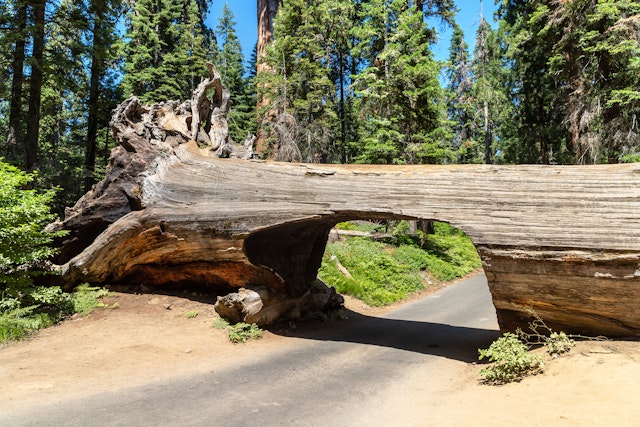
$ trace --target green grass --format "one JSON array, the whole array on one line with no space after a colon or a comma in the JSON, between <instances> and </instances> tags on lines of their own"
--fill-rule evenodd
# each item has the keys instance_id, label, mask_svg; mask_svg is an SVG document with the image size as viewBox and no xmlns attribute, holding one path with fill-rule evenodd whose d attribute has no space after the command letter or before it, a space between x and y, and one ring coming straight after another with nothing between
<instances>
[{"instance_id":1,"label":"green grass","mask_svg":"<svg viewBox=\"0 0 640 427\"><path fill-rule=\"evenodd\" d=\"M400 223L394 229L394 239L387 243L375 242L363 237L350 238L327 246L318 276L327 284L335 287L338 292L356 297L373 306L387 305L402 300L414 292L424 289L425 283L423 277L427 275L438 281L449 281L463 276L481 266L480 259L470 239L462 232L444 223L435 223L435 235L410 236L405 234L406 224ZM335 262L330 259L334 255L353 277L349 278L339 271Z\"/></svg>"},{"instance_id":2,"label":"green grass","mask_svg":"<svg viewBox=\"0 0 640 427\"><path fill-rule=\"evenodd\" d=\"M261 337L263 331L255 324L250 324L241 322L232 326L228 332L228 336L229 340L233 343L243 343L249 340L253 339L257 339Z\"/></svg>"},{"instance_id":3,"label":"green grass","mask_svg":"<svg viewBox=\"0 0 640 427\"><path fill-rule=\"evenodd\" d=\"M104 308L108 306L101 301L102 297L107 296L109 292L105 288L91 287L85 284L78 286L72 294L63 292L59 287L35 287L27 289L19 297L11 296L7 293L2 295L0 302L0 343L26 338L32 331L51 326L68 316L75 313L84 316L99 308ZM118 305L114 304L113 309ZM24 305L26 301L29 305Z\"/></svg>"},{"instance_id":4,"label":"green grass","mask_svg":"<svg viewBox=\"0 0 640 427\"><path fill-rule=\"evenodd\" d=\"M4 343L10 341L22 339L26 337L33 331L50 326L57 322L56 317L48 313L34 312L35 307L26 307L0 313L0 343Z\"/></svg>"},{"instance_id":5,"label":"green grass","mask_svg":"<svg viewBox=\"0 0 640 427\"><path fill-rule=\"evenodd\" d=\"M73 304L73 311L83 316L86 316L98 308L107 308L107 305L102 302L101 298L109 295L109 291L103 288L97 287L92 287L87 284L84 284L77 287L71 296ZM115 309L116 305L113 306Z\"/></svg>"},{"instance_id":6,"label":"green grass","mask_svg":"<svg viewBox=\"0 0 640 427\"><path fill-rule=\"evenodd\" d=\"M225 319L220 317L216 317L212 322L211 326L217 329L223 330L230 326L230 323Z\"/></svg>"},{"instance_id":7,"label":"green grass","mask_svg":"<svg viewBox=\"0 0 640 427\"><path fill-rule=\"evenodd\" d=\"M380 224L372 222L364 221L355 221L353 222L344 222L336 224L336 228L342 230L347 230L367 232L382 232L386 230L384 224Z\"/></svg>"}]
</instances>

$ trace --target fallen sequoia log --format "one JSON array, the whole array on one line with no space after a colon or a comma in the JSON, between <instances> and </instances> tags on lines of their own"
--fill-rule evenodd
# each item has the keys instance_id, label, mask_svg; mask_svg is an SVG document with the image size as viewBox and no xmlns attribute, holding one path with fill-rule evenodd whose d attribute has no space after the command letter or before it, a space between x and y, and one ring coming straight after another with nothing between
<instances>
[{"instance_id":1,"label":"fallen sequoia log","mask_svg":"<svg viewBox=\"0 0 640 427\"><path fill-rule=\"evenodd\" d=\"M551 327L568 332L640 337L640 170L638 164L571 167L465 165L418 166L314 165L217 158L220 147L211 144L210 129L192 129L198 122L211 123L212 104L199 111L204 120L193 121L193 105L173 103L143 106L133 97L118 108L111 125L119 146L114 149L105 179L68 211L65 220L52 227L71 229L71 237L63 243L59 262L67 283L123 283L180 288L197 286L223 294L238 291L219 300L218 310L229 318L264 324L338 306L341 300L315 279L331 228L338 222L355 219L416 219L445 221L465 231L475 243L483 262L501 328L509 331L530 321L529 309L535 310ZM225 144L224 131L217 129L218 144Z\"/></svg>"}]
</instances>

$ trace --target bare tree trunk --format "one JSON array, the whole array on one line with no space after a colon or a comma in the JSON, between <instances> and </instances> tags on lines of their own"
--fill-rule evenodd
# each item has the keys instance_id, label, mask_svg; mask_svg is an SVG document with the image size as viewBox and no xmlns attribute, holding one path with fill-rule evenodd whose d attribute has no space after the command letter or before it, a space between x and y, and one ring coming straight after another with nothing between
<instances>
[{"instance_id":1,"label":"bare tree trunk","mask_svg":"<svg viewBox=\"0 0 640 427\"><path fill-rule=\"evenodd\" d=\"M93 175L95 168L97 144L98 116L98 110L100 83L101 78L104 71L103 59L100 53L103 48L102 31L102 23L106 5L104 0L92 0L93 20L93 42L91 50L91 70L88 107L87 140L85 150L85 173L84 182L85 192L89 190L95 181Z\"/></svg>"},{"instance_id":2,"label":"bare tree trunk","mask_svg":"<svg viewBox=\"0 0 640 427\"><path fill-rule=\"evenodd\" d=\"M279 2L278 0L258 0L258 29L257 52L257 74L268 69L263 60L266 53L266 48L271 43L273 36L274 20L278 10Z\"/></svg>"},{"instance_id":3,"label":"bare tree trunk","mask_svg":"<svg viewBox=\"0 0 640 427\"><path fill-rule=\"evenodd\" d=\"M9 156L13 159L18 157L20 142L20 130L22 99L22 93L24 77L25 45L25 35L27 6L22 2L17 3L16 24L16 31L17 37L15 43L12 65L12 76L11 93L8 134L6 143Z\"/></svg>"},{"instance_id":4,"label":"bare tree trunk","mask_svg":"<svg viewBox=\"0 0 640 427\"><path fill-rule=\"evenodd\" d=\"M25 144L25 166L27 170L32 170L36 168L38 161L38 145L40 118L41 94L43 79L43 63L45 28L45 8L46 0L32 2L34 24L33 37L33 48L30 84L29 107L27 118L27 132Z\"/></svg>"},{"instance_id":5,"label":"bare tree trunk","mask_svg":"<svg viewBox=\"0 0 640 427\"><path fill-rule=\"evenodd\" d=\"M484 128L485 150L485 163L488 164L492 163L491 159L492 151L491 147L492 137L489 125L489 114L488 101L484 100Z\"/></svg>"},{"instance_id":6,"label":"bare tree trunk","mask_svg":"<svg viewBox=\"0 0 640 427\"><path fill-rule=\"evenodd\" d=\"M540 135L540 144L541 160L542 164L548 165L550 164L549 147L549 141L545 131L541 128ZM544 110L544 106L542 102L538 102L538 121L539 125L544 126L546 116Z\"/></svg>"},{"instance_id":7,"label":"bare tree trunk","mask_svg":"<svg viewBox=\"0 0 640 427\"><path fill-rule=\"evenodd\" d=\"M257 0L258 12L258 31L257 50L256 73L258 75L263 72L274 72L265 62L264 58L266 54L266 48L271 42L273 38L274 21L279 5L279 0ZM267 149L266 137L259 129L256 145L256 153L261 156L265 153ZM260 96L260 89L258 93L257 105L258 109L267 106L268 101Z\"/></svg>"}]
</instances>

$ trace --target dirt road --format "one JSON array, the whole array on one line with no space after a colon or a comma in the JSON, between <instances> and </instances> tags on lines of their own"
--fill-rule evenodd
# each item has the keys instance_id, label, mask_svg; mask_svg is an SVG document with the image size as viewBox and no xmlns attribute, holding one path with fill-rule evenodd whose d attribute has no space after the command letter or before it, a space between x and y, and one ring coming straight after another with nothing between
<instances>
[{"instance_id":1,"label":"dirt road","mask_svg":"<svg viewBox=\"0 0 640 427\"><path fill-rule=\"evenodd\" d=\"M266 332L263 339L242 345L229 344L223 332L209 326L215 315L210 304L170 296L117 294L112 301L120 304L118 309L100 310L86 318L72 320L38 334L35 338L0 349L0 425L37 425L54 420L69 425L116 425L134 422L140 425L273 425L282 423L304 425L400 425L404 426L529 425L638 425L640 418L640 342L580 343L567 355L550 362L544 374L498 388L477 384L479 365L473 364L475 349L495 337L495 320L475 309L486 302L486 294L469 306L460 303L461 297L439 293L378 317L376 312L355 301L348 301L348 319L322 324L285 327ZM459 309L465 314L460 321L450 322L449 312ZM415 315L426 312L426 320L411 320ZM196 318L186 318L187 311L198 311Z\"/></svg>"}]
</instances>

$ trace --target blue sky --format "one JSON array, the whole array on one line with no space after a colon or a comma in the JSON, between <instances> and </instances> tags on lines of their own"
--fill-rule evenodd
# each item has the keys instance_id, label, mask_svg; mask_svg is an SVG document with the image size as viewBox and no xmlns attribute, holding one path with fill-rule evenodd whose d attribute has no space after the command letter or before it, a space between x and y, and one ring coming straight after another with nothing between
<instances>
[{"instance_id":1,"label":"blue sky","mask_svg":"<svg viewBox=\"0 0 640 427\"><path fill-rule=\"evenodd\" d=\"M243 54L247 60L250 55L257 38L257 0L235 0L231 1L213 0L210 11L208 22L211 28L215 28L225 3L229 5L235 16L236 28L243 50ZM456 4L459 10L456 19L463 29L469 49L472 50L476 31L480 21L480 13L481 5L486 20L493 25L493 13L498 8L494 4L494 0L489 0L482 2L478 0L456 0ZM439 42L434 46L434 53L437 60L447 60L451 34L451 29L437 23L436 27L440 34Z\"/></svg>"}]
</instances>

